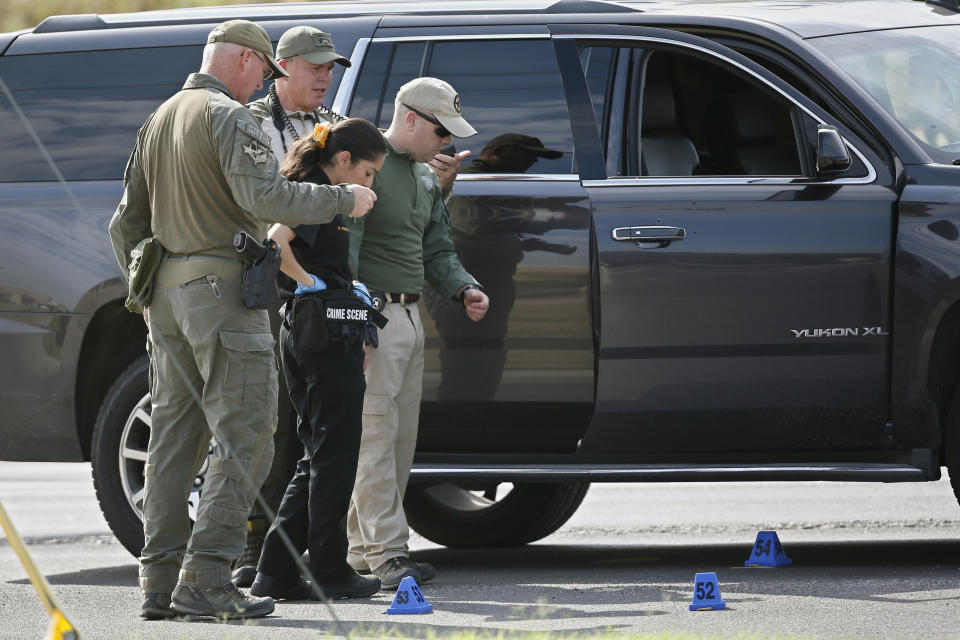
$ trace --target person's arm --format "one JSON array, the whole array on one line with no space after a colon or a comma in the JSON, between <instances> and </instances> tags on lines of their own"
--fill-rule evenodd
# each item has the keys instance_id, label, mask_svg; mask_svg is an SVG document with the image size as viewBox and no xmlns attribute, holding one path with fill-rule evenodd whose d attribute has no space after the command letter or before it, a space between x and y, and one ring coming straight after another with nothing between
<instances>
[{"instance_id":1,"label":"person's arm","mask_svg":"<svg viewBox=\"0 0 960 640\"><path fill-rule=\"evenodd\" d=\"M270 149L270 141L250 112L238 104L230 106L213 101L210 108L210 121L214 143L218 150L220 163L234 199L238 205L264 221L282 223L292 227L301 224L323 224L331 221L338 214L354 217L365 215L376 199L372 191L360 185L336 186L291 182L279 173L277 161Z\"/></svg>"},{"instance_id":2,"label":"person's arm","mask_svg":"<svg viewBox=\"0 0 960 640\"><path fill-rule=\"evenodd\" d=\"M347 221L347 225L349 232L349 236L348 259L350 271L353 278L360 280L359 269L359 256L365 232L366 217L352 218ZM372 185L372 187L375 197L379 198L381 195L380 185L376 176Z\"/></svg>"},{"instance_id":3,"label":"person's arm","mask_svg":"<svg viewBox=\"0 0 960 640\"><path fill-rule=\"evenodd\" d=\"M459 300L458 296L467 285L480 286L477 282L464 268L461 264L450 236L450 225L445 206L440 197L436 197L431 214L431 220L424 232L423 243L423 255L425 278L445 298L452 300Z\"/></svg>"},{"instance_id":4,"label":"person's arm","mask_svg":"<svg viewBox=\"0 0 960 640\"><path fill-rule=\"evenodd\" d=\"M293 253L290 243L293 239L297 237L293 229L283 224L277 223L271 227L268 234L268 238L275 241L281 250L281 271L298 282L308 287L313 284L313 277L307 272L303 268Z\"/></svg>"},{"instance_id":5,"label":"person's arm","mask_svg":"<svg viewBox=\"0 0 960 640\"><path fill-rule=\"evenodd\" d=\"M436 174L441 186L444 202L450 197L459 168L463 160L470 156L471 152L468 150L464 150L451 156L443 153L436 154L434 158L427 163L431 170Z\"/></svg>"},{"instance_id":6,"label":"person's arm","mask_svg":"<svg viewBox=\"0 0 960 640\"><path fill-rule=\"evenodd\" d=\"M139 142L131 154L124 175L124 194L109 224L109 234L116 257L125 278L129 276L128 265L131 258L130 251L142 240L152 235L150 205L147 187L140 168L138 159Z\"/></svg>"}]
</instances>

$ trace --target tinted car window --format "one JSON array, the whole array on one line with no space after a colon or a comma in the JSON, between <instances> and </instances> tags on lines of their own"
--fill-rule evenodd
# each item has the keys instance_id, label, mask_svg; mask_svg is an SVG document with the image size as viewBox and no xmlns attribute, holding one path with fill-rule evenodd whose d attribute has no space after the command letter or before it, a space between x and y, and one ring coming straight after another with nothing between
<instances>
[{"instance_id":1,"label":"tinted car window","mask_svg":"<svg viewBox=\"0 0 960 640\"><path fill-rule=\"evenodd\" d=\"M479 133L465 140L452 139L458 150L471 149L476 156L488 142L504 133L521 134L537 138L544 148L563 153L559 158L540 157L527 169L528 173L568 174L573 171L573 145L571 129L559 72L551 44L547 41L500 41L495 46L487 41L420 43L377 43L371 48L362 70L349 115L367 118L382 128L389 126L393 111L393 100L399 87L411 79L423 75L438 77L452 84L460 95L465 117Z\"/></svg>"},{"instance_id":2,"label":"tinted car window","mask_svg":"<svg viewBox=\"0 0 960 640\"><path fill-rule=\"evenodd\" d=\"M793 105L770 90L715 62L672 50L625 48L618 54L619 64L629 65L626 73L616 75L627 83L626 104L618 116L620 109L607 107L608 112L622 118L623 122L598 119L598 123L610 130L620 126L623 133L615 139L623 141L624 148L617 167L609 175L644 176L801 176L800 149ZM585 50L586 73L594 104L598 103L597 93L605 89L609 95L613 83L607 82L610 66L588 64L603 50L594 46Z\"/></svg>"},{"instance_id":3,"label":"tinted car window","mask_svg":"<svg viewBox=\"0 0 960 640\"><path fill-rule=\"evenodd\" d=\"M960 54L957 49L960 25L944 26L848 34L810 40L825 53L863 88L940 162L951 163L960 158Z\"/></svg>"},{"instance_id":4,"label":"tinted car window","mask_svg":"<svg viewBox=\"0 0 960 640\"><path fill-rule=\"evenodd\" d=\"M410 79L420 76L427 44L421 43L374 43L365 59L350 111L351 116L365 118L381 128L388 128L393 116L393 103L397 90Z\"/></svg>"},{"instance_id":5,"label":"tinted car window","mask_svg":"<svg viewBox=\"0 0 960 640\"><path fill-rule=\"evenodd\" d=\"M188 72L198 66L202 48L198 46L42 54L0 58L0 76L12 93L15 101L63 176L69 180L96 180L121 178L137 132L147 115L163 101L181 88ZM56 179L26 125L14 110L6 94L0 94L0 137L7 147L19 152L0 155L0 181L48 181Z\"/></svg>"},{"instance_id":6,"label":"tinted car window","mask_svg":"<svg viewBox=\"0 0 960 640\"><path fill-rule=\"evenodd\" d=\"M526 172L536 174L568 174L573 172L573 140L562 84L552 44L545 40L492 42L487 41L439 42L432 47L427 74L452 83L460 95L465 117L478 132L476 136L464 141L453 140L456 145L478 152L492 139L506 133L521 134L539 139L543 147L564 153L561 157L552 159L541 157Z\"/></svg>"}]
</instances>

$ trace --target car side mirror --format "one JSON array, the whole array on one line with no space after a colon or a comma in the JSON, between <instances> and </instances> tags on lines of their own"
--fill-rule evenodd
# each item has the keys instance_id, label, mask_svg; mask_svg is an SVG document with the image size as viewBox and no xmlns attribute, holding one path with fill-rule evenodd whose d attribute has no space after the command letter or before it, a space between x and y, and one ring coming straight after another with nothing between
<instances>
[{"instance_id":1,"label":"car side mirror","mask_svg":"<svg viewBox=\"0 0 960 640\"><path fill-rule=\"evenodd\" d=\"M820 123L818 127L816 168L818 174L834 174L841 173L850 168L852 162L846 146L836 127Z\"/></svg>"}]
</instances>

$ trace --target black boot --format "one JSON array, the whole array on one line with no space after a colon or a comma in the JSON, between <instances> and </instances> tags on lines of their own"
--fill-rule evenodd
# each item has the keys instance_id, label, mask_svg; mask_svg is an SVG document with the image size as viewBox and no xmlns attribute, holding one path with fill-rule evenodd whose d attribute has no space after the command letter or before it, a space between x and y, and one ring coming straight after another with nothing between
<instances>
[{"instance_id":1,"label":"black boot","mask_svg":"<svg viewBox=\"0 0 960 640\"><path fill-rule=\"evenodd\" d=\"M249 591L252 596L269 596L277 600L309 600L318 598L311 591L310 584L302 578L298 576L296 580L291 582L280 581L262 572L257 572Z\"/></svg>"},{"instance_id":2,"label":"black boot","mask_svg":"<svg viewBox=\"0 0 960 640\"><path fill-rule=\"evenodd\" d=\"M244 549L234 566L231 582L240 587L247 588L251 586L257 574L257 568L265 536L269 526L266 519L257 517L247 521L247 536Z\"/></svg>"}]
</instances>

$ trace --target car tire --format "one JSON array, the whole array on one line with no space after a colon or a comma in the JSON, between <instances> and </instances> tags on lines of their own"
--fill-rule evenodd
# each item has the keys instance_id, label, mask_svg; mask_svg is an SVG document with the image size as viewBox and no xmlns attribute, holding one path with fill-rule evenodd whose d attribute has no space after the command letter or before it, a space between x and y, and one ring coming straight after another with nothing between
<instances>
[{"instance_id":1,"label":"car tire","mask_svg":"<svg viewBox=\"0 0 960 640\"><path fill-rule=\"evenodd\" d=\"M407 490L404 505L409 524L416 532L435 543L449 547L495 547L518 546L541 539L554 532L572 516L583 500L589 487L588 482L566 482L562 483L537 483L515 484L504 493L504 485L495 485L478 490L452 484L410 485Z\"/></svg>"},{"instance_id":2,"label":"car tire","mask_svg":"<svg viewBox=\"0 0 960 640\"><path fill-rule=\"evenodd\" d=\"M134 504L138 492L130 490L130 483L142 485L147 443L149 438L149 422L144 429L134 422L133 429L127 429L128 422L138 420L138 409L145 410L149 416L148 359L144 354L122 371L108 391L96 419L91 448L92 474L97 497L104 517L121 544L135 556L139 556L144 544L142 519ZM126 449L121 445L127 438Z\"/></svg>"},{"instance_id":3,"label":"car tire","mask_svg":"<svg viewBox=\"0 0 960 640\"><path fill-rule=\"evenodd\" d=\"M960 386L958 386L952 398L943 435L944 441L944 457L950 481L956 499L960 504Z\"/></svg>"}]
</instances>

